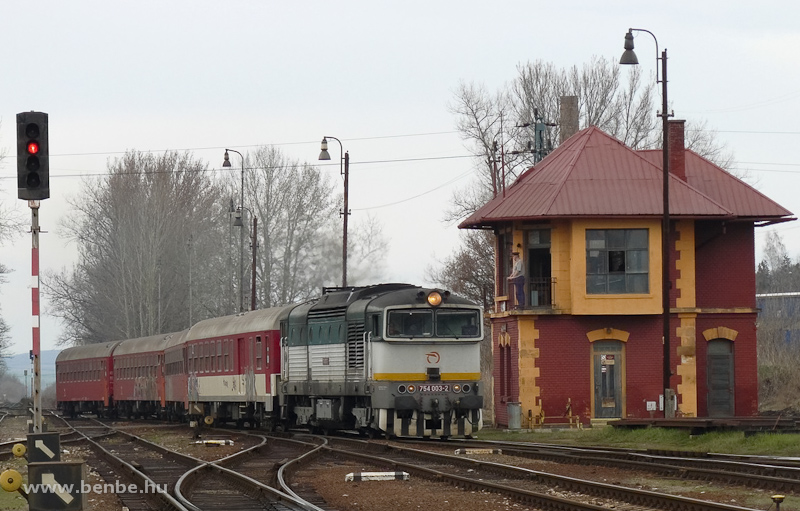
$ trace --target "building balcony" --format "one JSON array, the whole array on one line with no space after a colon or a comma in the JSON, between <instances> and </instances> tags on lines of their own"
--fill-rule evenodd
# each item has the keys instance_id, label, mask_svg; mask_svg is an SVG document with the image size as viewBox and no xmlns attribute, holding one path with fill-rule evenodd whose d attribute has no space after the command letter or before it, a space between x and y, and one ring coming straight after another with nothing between
<instances>
[{"instance_id":1,"label":"building balcony","mask_svg":"<svg viewBox=\"0 0 800 511\"><path fill-rule=\"evenodd\" d=\"M544 278L526 278L524 286L525 294L525 303L521 304L517 303L515 289L513 284L506 282L506 289L502 290L505 295L496 297L494 312L499 313L510 311L528 311L540 314L545 314L552 313L556 310L555 295L556 277L546 277Z\"/></svg>"}]
</instances>

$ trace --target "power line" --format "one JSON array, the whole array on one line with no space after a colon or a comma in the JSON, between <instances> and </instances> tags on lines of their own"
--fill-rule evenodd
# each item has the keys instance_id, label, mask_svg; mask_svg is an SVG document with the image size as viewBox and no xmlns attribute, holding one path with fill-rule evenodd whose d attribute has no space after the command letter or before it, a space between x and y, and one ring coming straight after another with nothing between
<instances>
[{"instance_id":1,"label":"power line","mask_svg":"<svg viewBox=\"0 0 800 511\"><path fill-rule=\"evenodd\" d=\"M302 141L241 145L233 145L167 149L159 149L137 150L137 152L146 153L161 153L173 151L182 152L217 150L221 151L227 148L255 148L267 146L283 146L313 144L318 144L319 140L312 141ZM372 140L390 139L445 135L458 133L458 131L452 130L450 131L441 131L417 133L390 135L383 135L368 137L362 137L348 138L346 142L352 142ZM112 151L98 152L49 154L52 157L96 156L107 156L119 154L127 154L129 150L123 151ZM11 155L5 155L2 159L16 157Z\"/></svg>"},{"instance_id":2,"label":"power line","mask_svg":"<svg viewBox=\"0 0 800 511\"><path fill-rule=\"evenodd\" d=\"M386 160L378 160L351 162L351 166L375 165L391 163L401 163L448 160L474 158L474 155L452 155L448 156L427 157L415 158L405 158ZM55 174L51 171L58 170L51 168L50 178L100 177L112 174L108 171L95 172L89 171L76 174ZM286 169L298 166L303 166L301 165L261 166L252 166L246 167L243 169L247 171L254 170L277 170ZM169 170L163 170L138 172L133 172L130 174L163 174L175 172L171 169ZM228 170L220 167L200 169L198 171L215 173ZM0 176L0 180L11 179L17 180L17 176ZM338 166L338 163L334 164L314 165L319 167Z\"/></svg>"}]
</instances>

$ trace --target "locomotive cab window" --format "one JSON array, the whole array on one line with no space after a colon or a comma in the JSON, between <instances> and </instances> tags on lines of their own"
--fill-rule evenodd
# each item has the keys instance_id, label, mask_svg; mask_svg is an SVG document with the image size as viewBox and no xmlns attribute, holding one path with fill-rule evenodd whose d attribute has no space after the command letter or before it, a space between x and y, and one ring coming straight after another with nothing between
<instances>
[{"instance_id":1,"label":"locomotive cab window","mask_svg":"<svg viewBox=\"0 0 800 511\"><path fill-rule=\"evenodd\" d=\"M431 310L425 309L404 309L389 311L388 318L387 333L388 337L430 337L433 333L433 314Z\"/></svg>"},{"instance_id":2,"label":"locomotive cab window","mask_svg":"<svg viewBox=\"0 0 800 511\"><path fill-rule=\"evenodd\" d=\"M478 312L474 310L441 309L436 311L436 333L437 337L474 338L479 337L480 333L480 320Z\"/></svg>"},{"instance_id":3,"label":"locomotive cab window","mask_svg":"<svg viewBox=\"0 0 800 511\"><path fill-rule=\"evenodd\" d=\"M388 338L406 338L431 337L446 339L478 339L481 334L481 319L480 311L476 309L467 309L446 308L442 309L400 309L388 311L386 332Z\"/></svg>"}]
</instances>

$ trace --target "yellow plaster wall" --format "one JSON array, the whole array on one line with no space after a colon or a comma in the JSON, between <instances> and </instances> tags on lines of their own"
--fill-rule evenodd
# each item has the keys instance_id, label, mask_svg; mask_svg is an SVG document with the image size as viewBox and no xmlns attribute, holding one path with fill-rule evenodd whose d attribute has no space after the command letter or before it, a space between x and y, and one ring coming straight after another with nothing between
<instances>
[{"instance_id":1,"label":"yellow plaster wall","mask_svg":"<svg viewBox=\"0 0 800 511\"><path fill-rule=\"evenodd\" d=\"M533 417L538 416L540 411L540 388L536 380L540 373L540 369L536 365L539 355L539 350L535 343L539 337L539 332L535 327L535 316L517 316L519 335L519 399L524 421L529 409Z\"/></svg>"},{"instance_id":2,"label":"yellow plaster wall","mask_svg":"<svg viewBox=\"0 0 800 511\"><path fill-rule=\"evenodd\" d=\"M685 416L697 416L698 410L698 401L696 353L696 313L689 314L679 314L680 324L676 329L677 336L680 340L680 345L677 349L677 374L682 378L676 389L679 396L680 410ZM696 308L695 237L694 222L690 220L683 220L676 223L677 238L675 267L679 270L679 276L676 281L676 286L678 293L676 300L676 308Z\"/></svg>"},{"instance_id":3,"label":"yellow plaster wall","mask_svg":"<svg viewBox=\"0 0 800 511\"><path fill-rule=\"evenodd\" d=\"M554 294L556 308L569 312L572 308L571 281L571 253L572 239L571 235L572 223L569 221L553 221L551 229L551 274L555 279Z\"/></svg>"},{"instance_id":4,"label":"yellow plaster wall","mask_svg":"<svg viewBox=\"0 0 800 511\"><path fill-rule=\"evenodd\" d=\"M698 413L698 399L696 353L696 314L679 314L680 325L676 330L681 343L677 350L678 360L677 375L681 376L681 382L677 386L677 392L679 396L679 408L683 416L696 417Z\"/></svg>"},{"instance_id":5,"label":"yellow plaster wall","mask_svg":"<svg viewBox=\"0 0 800 511\"><path fill-rule=\"evenodd\" d=\"M662 313L661 292L661 225L659 219L579 219L572 222L571 237L570 291L572 306L571 314L579 315L609 315L658 314ZM645 294L590 295L586 293L586 229L631 229L633 228L645 228L649 230L649 284L650 292Z\"/></svg>"}]
</instances>

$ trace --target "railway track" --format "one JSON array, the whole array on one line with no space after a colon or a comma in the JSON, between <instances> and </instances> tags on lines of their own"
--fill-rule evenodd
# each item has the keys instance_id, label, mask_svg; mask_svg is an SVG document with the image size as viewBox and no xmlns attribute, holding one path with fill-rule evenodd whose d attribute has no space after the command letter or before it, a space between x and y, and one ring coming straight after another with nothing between
<instances>
[{"instance_id":1,"label":"railway track","mask_svg":"<svg viewBox=\"0 0 800 511\"><path fill-rule=\"evenodd\" d=\"M317 445L290 440L268 442L265 436L257 435L262 442L245 450L217 461L206 461L166 448L135 435L94 420L96 426L79 428L69 424L99 456L90 463L107 482L121 481L124 486L133 485L129 491L118 494L123 504L132 511L166 510L185 511L210 511L217 510L322 511L317 506L262 482L264 477L270 482L279 480L278 471L282 464L304 453ZM107 432L93 439L81 430L105 430Z\"/></svg>"},{"instance_id":2,"label":"railway track","mask_svg":"<svg viewBox=\"0 0 800 511\"><path fill-rule=\"evenodd\" d=\"M382 470L403 470L413 475L409 488L421 479L445 483L470 492L490 492L534 509L569 511L597 511L612 507L618 511L668 510L673 511L741 511L747 508L566 477L508 465L431 452L425 449L486 448L502 449L502 454L570 463L579 462L630 468L679 471L664 474L686 478L691 470L664 462L654 462L659 457L681 459L680 453L657 453L639 450L584 448L575 449L549 445L467 441L459 442L407 442L419 448L397 447L383 443L295 434L292 438L244 433L258 439L257 444L231 456L213 461L205 461L176 453L105 424L81 422L74 428L88 443L89 439L110 454L90 463L108 482L125 475L126 482L139 480L139 487L167 487L163 494L133 493L119 496L130 510L167 509L199 511L230 510L334 510L300 474L322 460L356 460L360 464ZM754 465L766 465L766 459L742 459L714 460L734 465L744 462ZM716 457L694 453L685 459L707 461ZM783 470L797 470L792 460L783 460ZM165 459L179 460L168 467ZM746 485L743 479L732 482Z\"/></svg>"},{"instance_id":3,"label":"railway track","mask_svg":"<svg viewBox=\"0 0 800 511\"><path fill-rule=\"evenodd\" d=\"M569 464L593 465L643 471L666 477L704 481L712 481L774 491L800 493L800 460L759 456L738 456L697 452L630 449L614 449L527 443L463 441L452 441L445 443L434 441L422 443L411 441L405 443L422 447L436 445L440 448L453 449L453 444L464 449L499 449L504 455Z\"/></svg>"},{"instance_id":4,"label":"railway track","mask_svg":"<svg viewBox=\"0 0 800 511\"><path fill-rule=\"evenodd\" d=\"M675 511L741 511L749 508L688 498L679 496L562 476L513 466L421 450L355 440L330 439L330 444L322 448L323 455L358 460L364 463L390 470L403 470L415 477L437 480L466 490L501 493L518 502L540 509L570 511L606 509L655 509Z\"/></svg>"}]
</instances>

